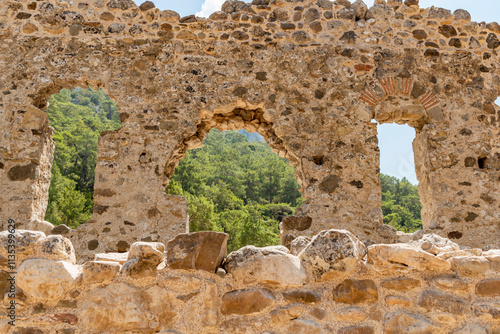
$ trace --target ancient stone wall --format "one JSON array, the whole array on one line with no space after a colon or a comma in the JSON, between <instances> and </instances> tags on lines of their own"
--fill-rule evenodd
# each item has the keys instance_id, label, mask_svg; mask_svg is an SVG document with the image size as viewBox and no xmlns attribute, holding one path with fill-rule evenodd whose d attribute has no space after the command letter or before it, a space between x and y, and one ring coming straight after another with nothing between
<instances>
[{"instance_id":1,"label":"ancient stone wall","mask_svg":"<svg viewBox=\"0 0 500 334\"><path fill-rule=\"evenodd\" d=\"M0 232L0 293L6 297L1 301L3 311L15 300L16 328L10 325L9 313L0 312L0 332L5 333L67 334L118 333L157 333L306 334L335 333L349 334L402 333L500 334L500 250L466 249L447 239L427 234L421 240L400 244L379 244L366 247L350 232L339 230L323 231L311 240L300 239L293 242L290 251L281 245L262 248L247 246L225 257L227 234L208 232L179 235L167 244L139 242L132 245L129 253L97 254L95 260L76 265L74 250L69 240L59 235L46 236L41 232L19 231ZM7 266L8 240L15 240L16 250L15 281L9 281L11 268ZM17 292L15 298L8 295L13 285Z\"/></svg>"},{"instance_id":2,"label":"ancient stone wall","mask_svg":"<svg viewBox=\"0 0 500 334\"><path fill-rule=\"evenodd\" d=\"M352 5L345 1L255 1L251 4L231 0L208 19L180 16L172 11L161 11L148 4L138 8L132 0L31 1L2 1L0 5L0 190L0 219L3 225L11 218L26 228L50 231L52 227L44 221L53 144L44 110L49 96L62 88L85 87L102 88L118 102L122 129L101 135L95 185L95 206L92 220L74 230L57 229L52 233L65 233L74 243L79 255L91 258L94 252L126 251L135 240L166 242L187 228L186 200L165 194L164 189L186 150L199 147L210 129L244 129L261 133L272 148L293 165L306 203L282 224L282 243L287 246L297 235L311 236L326 228L346 228L357 235L366 244L407 240L382 223L379 157L375 125L369 121L407 123L418 131L414 147L425 229L472 247L499 247L500 152L499 111L495 103L500 87L498 46L499 24L473 23L465 10L450 11L436 7L419 8L418 1L383 1L369 9L359 1Z\"/></svg>"}]
</instances>

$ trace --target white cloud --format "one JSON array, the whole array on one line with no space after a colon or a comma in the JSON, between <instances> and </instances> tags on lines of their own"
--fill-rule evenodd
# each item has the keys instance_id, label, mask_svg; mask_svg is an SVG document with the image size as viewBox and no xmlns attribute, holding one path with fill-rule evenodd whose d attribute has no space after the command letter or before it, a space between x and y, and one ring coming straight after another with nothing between
<instances>
[{"instance_id":1,"label":"white cloud","mask_svg":"<svg viewBox=\"0 0 500 334\"><path fill-rule=\"evenodd\" d=\"M206 17L210 16L213 12L218 11L220 10L222 5L225 1L226 0L205 0L205 1L202 5L201 9L196 15L200 17Z\"/></svg>"}]
</instances>

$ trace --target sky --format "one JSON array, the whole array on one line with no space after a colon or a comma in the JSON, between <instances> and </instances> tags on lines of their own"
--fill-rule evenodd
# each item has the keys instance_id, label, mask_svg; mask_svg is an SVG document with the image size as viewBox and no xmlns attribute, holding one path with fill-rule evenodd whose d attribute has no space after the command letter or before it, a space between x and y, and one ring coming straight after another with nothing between
<instances>
[{"instance_id":1,"label":"sky","mask_svg":"<svg viewBox=\"0 0 500 334\"><path fill-rule=\"evenodd\" d=\"M405 125L385 124L378 126L379 138L379 144L381 155L381 172L390 175L400 178L406 177L412 184L417 184L413 159L412 141L415 137L415 130ZM420 7L423 8L432 6L441 7L452 10L461 9L466 9L471 15L473 21L479 22L483 21L487 22L500 21L500 0L420 0ZM194 14L198 16L208 17L213 12L219 10L225 0L154 0L156 7L163 10L168 9L176 11L182 16ZM369 7L373 5L374 0L364 1ZM144 1L138 0L134 0L139 5ZM500 106L500 98L497 102ZM244 2L251 2L250 0Z\"/></svg>"}]
</instances>

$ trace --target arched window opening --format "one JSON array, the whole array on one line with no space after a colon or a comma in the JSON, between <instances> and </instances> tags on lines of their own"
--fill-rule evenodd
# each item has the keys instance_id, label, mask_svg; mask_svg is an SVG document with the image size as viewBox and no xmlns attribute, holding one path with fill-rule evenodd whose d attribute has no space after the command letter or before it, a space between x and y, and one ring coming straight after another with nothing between
<instances>
[{"instance_id":1,"label":"arched window opening","mask_svg":"<svg viewBox=\"0 0 500 334\"><path fill-rule=\"evenodd\" d=\"M181 195L187 197L190 220L190 232L209 230L229 233L228 251L236 250L246 245L263 246L280 245L279 224L284 216L293 214L294 210L304 202L294 175L294 168L290 166L287 160L277 156L258 133L249 133L243 130L221 132L213 128L208 134L201 148L188 150L185 157L181 160L169 182L167 192L172 195Z\"/></svg>"},{"instance_id":2,"label":"arched window opening","mask_svg":"<svg viewBox=\"0 0 500 334\"><path fill-rule=\"evenodd\" d=\"M387 124L379 124L377 127L380 152L380 176L382 192L382 205L383 219L384 223L390 225L403 232L411 233L423 228L421 214L422 206L417 189L418 183L415 168L414 157L412 143L416 136L415 129L407 125Z\"/></svg>"},{"instance_id":3,"label":"arched window opening","mask_svg":"<svg viewBox=\"0 0 500 334\"><path fill-rule=\"evenodd\" d=\"M63 89L57 94L52 95L49 101L47 110L50 124L54 129L53 138L55 149L51 175L48 204L45 219L55 225L64 224L69 227L75 228L91 218L93 209L93 197L98 141L101 132L119 129L121 124L116 103L102 90L97 90L76 88L72 90Z\"/></svg>"}]
</instances>

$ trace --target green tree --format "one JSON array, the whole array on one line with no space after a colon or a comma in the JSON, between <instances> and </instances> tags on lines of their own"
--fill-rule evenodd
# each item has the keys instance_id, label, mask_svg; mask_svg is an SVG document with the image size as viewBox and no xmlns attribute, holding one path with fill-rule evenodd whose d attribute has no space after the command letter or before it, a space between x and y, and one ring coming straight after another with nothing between
<instances>
[{"instance_id":1,"label":"green tree","mask_svg":"<svg viewBox=\"0 0 500 334\"><path fill-rule=\"evenodd\" d=\"M70 90L64 89L59 93L50 97L48 111L50 124L54 129L53 139L55 143L55 149L51 183L49 191L49 200L46 219L56 225L65 224L75 227L89 219L93 208L93 194L98 139L101 132L117 129L121 126L116 105L102 90L94 91L90 89L78 89Z\"/></svg>"}]
</instances>

